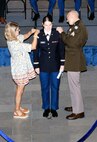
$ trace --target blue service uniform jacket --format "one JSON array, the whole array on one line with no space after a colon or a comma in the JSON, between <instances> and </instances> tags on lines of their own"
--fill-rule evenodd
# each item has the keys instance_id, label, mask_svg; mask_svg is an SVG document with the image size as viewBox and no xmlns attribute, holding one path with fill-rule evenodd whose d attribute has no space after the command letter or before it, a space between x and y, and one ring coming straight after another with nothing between
<instances>
[{"instance_id":1,"label":"blue service uniform jacket","mask_svg":"<svg viewBox=\"0 0 97 142\"><path fill-rule=\"evenodd\" d=\"M43 29L41 29L39 35L38 35L39 37L37 45L37 48L38 49L34 50L34 67L36 68L40 68L40 71L43 72L58 72L61 65L64 65L65 57L65 53L64 44L59 33L56 31L57 30L53 28L51 34L49 41L47 41L47 39Z\"/></svg>"}]
</instances>

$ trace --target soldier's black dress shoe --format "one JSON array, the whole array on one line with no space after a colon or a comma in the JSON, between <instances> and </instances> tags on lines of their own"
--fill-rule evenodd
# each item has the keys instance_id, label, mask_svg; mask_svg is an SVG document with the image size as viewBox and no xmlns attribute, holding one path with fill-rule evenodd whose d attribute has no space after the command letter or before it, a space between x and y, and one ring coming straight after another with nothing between
<instances>
[{"instance_id":1,"label":"soldier's black dress shoe","mask_svg":"<svg viewBox=\"0 0 97 142\"><path fill-rule=\"evenodd\" d=\"M90 20L94 20L95 16L93 11L90 15L91 16L88 16L89 21Z\"/></svg>"},{"instance_id":2,"label":"soldier's black dress shoe","mask_svg":"<svg viewBox=\"0 0 97 142\"><path fill-rule=\"evenodd\" d=\"M58 114L56 110L51 109L52 116L54 117L58 117Z\"/></svg>"},{"instance_id":3,"label":"soldier's black dress shoe","mask_svg":"<svg viewBox=\"0 0 97 142\"><path fill-rule=\"evenodd\" d=\"M39 13L35 13L34 18L33 16L33 21L37 21L40 17Z\"/></svg>"},{"instance_id":4,"label":"soldier's black dress shoe","mask_svg":"<svg viewBox=\"0 0 97 142\"><path fill-rule=\"evenodd\" d=\"M46 109L45 111L44 109L43 116L44 117L48 117L50 112L50 109Z\"/></svg>"},{"instance_id":5,"label":"soldier's black dress shoe","mask_svg":"<svg viewBox=\"0 0 97 142\"><path fill-rule=\"evenodd\" d=\"M65 107L64 110L67 111L72 112L72 107Z\"/></svg>"},{"instance_id":6,"label":"soldier's black dress shoe","mask_svg":"<svg viewBox=\"0 0 97 142\"><path fill-rule=\"evenodd\" d=\"M73 113L67 116L66 115L66 119L70 120L74 120L79 118L83 118L85 116L83 111L82 113L78 113L78 114Z\"/></svg>"},{"instance_id":7,"label":"soldier's black dress shoe","mask_svg":"<svg viewBox=\"0 0 97 142\"><path fill-rule=\"evenodd\" d=\"M64 16L60 16L59 19L59 23L65 22L64 21Z\"/></svg>"}]
</instances>

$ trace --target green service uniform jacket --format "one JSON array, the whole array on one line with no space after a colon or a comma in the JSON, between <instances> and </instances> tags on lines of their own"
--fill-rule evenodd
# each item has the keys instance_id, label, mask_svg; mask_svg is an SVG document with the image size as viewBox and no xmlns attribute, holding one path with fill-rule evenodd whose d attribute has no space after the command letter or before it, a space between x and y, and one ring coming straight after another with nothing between
<instances>
[{"instance_id":1,"label":"green service uniform jacket","mask_svg":"<svg viewBox=\"0 0 97 142\"><path fill-rule=\"evenodd\" d=\"M83 47L85 44L88 38L88 36L86 28L82 22L81 20L78 20L75 24L70 27L67 33L63 32L61 34L63 41L65 44L65 71L84 71L88 69L86 69L86 65L85 58L83 52Z\"/></svg>"}]
</instances>

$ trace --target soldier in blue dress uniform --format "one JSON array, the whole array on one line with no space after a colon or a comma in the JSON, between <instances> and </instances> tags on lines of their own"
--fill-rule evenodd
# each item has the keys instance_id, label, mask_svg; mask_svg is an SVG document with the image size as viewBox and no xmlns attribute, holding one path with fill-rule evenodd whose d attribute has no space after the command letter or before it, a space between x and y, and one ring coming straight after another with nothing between
<instances>
[{"instance_id":1,"label":"soldier in blue dress uniform","mask_svg":"<svg viewBox=\"0 0 97 142\"><path fill-rule=\"evenodd\" d=\"M35 14L33 18L33 21L35 21L39 19L40 17L40 16L37 3L38 0L30 0L30 3L33 10Z\"/></svg>"},{"instance_id":2,"label":"soldier in blue dress uniform","mask_svg":"<svg viewBox=\"0 0 97 142\"><path fill-rule=\"evenodd\" d=\"M34 65L36 73L39 74L41 86L42 96L42 108L44 109L43 116L44 117L49 117L50 113L52 116L53 117L57 117L58 115L57 110L59 107L59 91L60 79L57 79L59 72L63 72L64 70L65 54L64 49L64 45L61 38L59 33L55 30L57 29L52 28L52 20L49 16L45 16L43 19L43 29L41 29L39 34L37 46L36 50L34 52Z\"/></svg>"},{"instance_id":3,"label":"soldier in blue dress uniform","mask_svg":"<svg viewBox=\"0 0 97 142\"><path fill-rule=\"evenodd\" d=\"M30 3L33 10L35 14L33 18L33 21L35 21L40 18L40 16L37 3L38 0L30 0ZM59 22L64 22L64 0L58 0L59 14ZM48 14L52 19L52 15L54 7L56 3L56 0L49 0L48 13Z\"/></svg>"},{"instance_id":4,"label":"soldier in blue dress uniform","mask_svg":"<svg viewBox=\"0 0 97 142\"><path fill-rule=\"evenodd\" d=\"M93 20L95 17L94 10L95 12L95 0L86 0L88 1L87 10L88 19L91 20ZM82 0L74 0L75 2L75 9L78 13L79 12L80 15L80 11Z\"/></svg>"},{"instance_id":5,"label":"soldier in blue dress uniform","mask_svg":"<svg viewBox=\"0 0 97 142\"><path fill-rule=\"evenodd\" d=\"M58 4L59 12L59 22L64 22L64 0L58 0ZM56 0L49 0L48 14L49 15L52 17L53 10L56 3Z\"/></svg>"},{"instance_id":6,"label":"soldier in blue dress uniform","mask_svg":"<svg viewBox=\"0 0 97 142\"><path fill-rule=\"evenodd\" d=\"M95 0L88 0L88 7L87 5L88 11L87 10L88 14L88 18L89 20L93 20L95 17L94 13L95 9Z\"/></svg>"},{"instance_id":7,"label":"soldier in blue dress uniform","mask_svg":"<svg viewBox=\"0 0 97 142\"><path fill-rule=\"evenodd\" d=\"M6 21L4 17L5 6L6 4L6 0L0 0L0 23L2 24L6 24Z\"/></svg>"}]
</instances>

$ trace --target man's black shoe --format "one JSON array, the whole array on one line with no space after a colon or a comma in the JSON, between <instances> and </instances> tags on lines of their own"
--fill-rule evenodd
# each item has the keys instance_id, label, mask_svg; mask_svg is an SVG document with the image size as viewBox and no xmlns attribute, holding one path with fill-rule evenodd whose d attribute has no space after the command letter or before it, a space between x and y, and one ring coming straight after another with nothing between
<instances>
[{"instance_id":1,"label":"man's black shoe","mask_svg":"<svg viewBox=\"0 0 97 142\"><path fill-rule=\"evenodd\" d=\"M54 117L58 117L58 114L56 110L51 109L52 116Z\"/></svg>"},{"instance_id":2,"label":"man's black shoe","mask_svg":"<svg viewBox=\"0 0 97 142\"><path fill-rule=\"evenodd\" d=\"M59 19L59 23L65 22L64 21L64 16L60 16Z\"/></svg>"},{"instance_id":3,"label":"man's black shoe","mask_svg":"<svg viewBox=\"0 0 97 142\"><path fill-rule=\"evenodd\" d=\"M95 16L93 11L88 18L90 20L94 20Z\"/></svg>"},{"instance_id":4,"label":"man's black shoe","mask_svg":"<svg viewBox=\"0 0 97 142\"><path fill-rule=\"evenodd\" d=\"M40 17L39 13L38 13L34 15L33 20L33 21L37 21Z\"/></svg>"},{"instance_id":5,"label":"man's black shoe","mask_svg":"<svg viewBox=\"0 0 97 142\"><path fill-rule=\"evenodd\" d=\"M46 109L45 111L44 109L43 116L44 117L48 117L50 112L50 109Z\"/></svg>"},{"instance_id":6,"label":"man's black shoe","mask_svg":"<svg viewBox=\"0 0 97 142\"><path fill-rule=\"evenodd\" d=\"M72 107L65 107L64 110L67 111L72 112L73 108L72 110Z\"/></svg>"}]
</instances>

